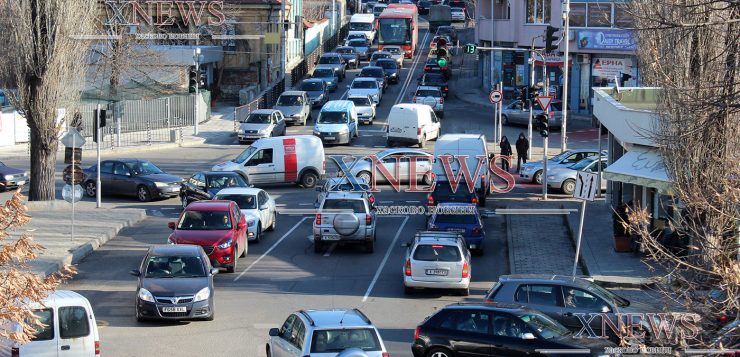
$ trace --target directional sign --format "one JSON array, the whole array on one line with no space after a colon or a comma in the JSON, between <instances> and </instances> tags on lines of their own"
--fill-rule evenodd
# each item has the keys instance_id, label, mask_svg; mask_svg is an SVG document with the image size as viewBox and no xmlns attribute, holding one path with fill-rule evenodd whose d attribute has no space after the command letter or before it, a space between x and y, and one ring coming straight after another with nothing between
<instances>
[{"instance_id":1,"label":"directional sign","mask_svg":"<svg viewBox=\"0 0 740 357\"><path fill-rule=\"evenodd\" d=\"M548 111L548 109L550 105L554 98L553 96L539 96L536 98L539 104L543 111Z\"/></svg>"},{"instance_id":2,"label":"directional sign","mask_svg":"<svg viewBox=\"0 0 740 357\"><path fill-rule=\"evenodd\" d=\"M78 185L65 185L62 190L62 196L64 200L70 203L74 202L78 202L82 199L84 191L82 187Z\"/></svg>"},{"instance_id":3,"label":"directional sign","mask_svg":"<svg viewBox=\"0 0 740 357\"><path fill-rule=\"evenodd\" d=\"M598 179L598 175L593 173L582 171L577 172L576 184L575 189L573 194L574 198L576 198L588 201L594 201L596 193L601 187L600 183Z\"/></svg>"},{"instance_id":4,"label":"directional sign","mask_svg":"<svg viewBox=\"0 0 740 357\"><path fill-rule=\"evenodd\" d=\"M503 97L503 95L501 91L497 90L492 90L489 94L489 100L492 104L496 104L502 101Z\"/></svg>"}]
</instances>

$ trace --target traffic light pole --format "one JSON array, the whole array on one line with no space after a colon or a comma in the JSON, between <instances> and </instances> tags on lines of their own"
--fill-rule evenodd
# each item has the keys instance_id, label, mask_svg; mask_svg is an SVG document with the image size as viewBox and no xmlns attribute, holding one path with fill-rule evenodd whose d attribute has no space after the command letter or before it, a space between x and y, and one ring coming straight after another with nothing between
<instances>
[{"instance_id":1,"label":"traffic light pole","mask_svg":"<svg viewBox=\"0 0 740 357\"><path fill-rule=\"evenodd\" d=\"M97 151L96 160L96 208L101 208L102 204L101 200L102 196L101 194L102 190L101 183L101 162L100 141L102 140L101 136L100 121L101 106L102 105L98 104L96 114L94 129L98 139L96 142L96 153Z\"/></svg>"},{"instance_id":2,"label":"traffic light pole","mask_svg":"<svg viewBox=\"0 0 740 357\"><path fill-rule=\"evenodd\" d=\"M564 63L563 72L563 80L562 99L563 103L562 114L561 141L561 152L565 152L567 148L567 133L566 129L567 127L568 105L568 87L569 81L568 77L569 73L569 17L570 7L569 0L564 0L563 3L564 8L563 13L564 26L563 37L565 43L563 64Z\"/></svg>"},{"instance_id":3,"label":"traffic light pole","mask_svg":"<svg viewBox=\"0 0 740 357\"><path fill-rule=\"evenodd\" d=\"M194 119L194 135L199 135L199 124L198 120L199 110L199 102L200 72L199 66L200 58L200 49L198 46L195 51L195 57L194 55L195 63L196 79L194 105L195 112Z\"/></svg>"},{"instance_id":4,"label":"traffic light pole","mask_svg":"<svg viewBox=\"0 0 740 357\"><path fill-rule=\"evenodd\" d=\"M534 59L534 39L533 37L531 50L530 55L530 75L529 86L527 90L528 97L527 99L529 106L528 133L528 140L529 144L528 153L528 161L532 161L532 150L533 140L532 136L533 124L533 101L531 93L529 93L534 87L535 82L534 78L535 74Z\"/></svg>"}]
</instances>

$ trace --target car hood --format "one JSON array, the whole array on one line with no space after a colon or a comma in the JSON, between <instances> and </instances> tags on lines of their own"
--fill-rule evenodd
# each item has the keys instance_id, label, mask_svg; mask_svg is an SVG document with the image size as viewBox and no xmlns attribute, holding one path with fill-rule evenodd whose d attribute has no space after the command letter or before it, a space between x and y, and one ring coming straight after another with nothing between
<instances>
[{"instance_id":1,"label":"car hood","mask_svg":"<svg viewBox=\"0 0 740 357\"><path fill-rule=\"evenodd\" d=\"M232 236L232 230L175 230L171 237L178 244L186 244L199 245L212 246L225 240L226 240Z\"/></svg>"},{"instance_id":2,"label":"car hood","mask_svg":"<svg viewBox=\"0 0 740 357\"><path fill-rule=\"evenodd\" d=\"M372 113L373 110L371 106L356 106L355 108L358 113L362 112L363 113Z\"/></svg>"},{"instance_id":3,"label":"car hood","mask_svg":"<svg viewBox=\"0 0 740 357\"><path fill-rule=\"evenodd\" d=\"M164 173L159 174L154 174L135 176L139 178L147 180L153 182L175 183L179 183L183 181L179 176L172 175Z\"/></svg>"},{"instance_id":4,"label":"car hood","mask_svg":"<svg viewBox=\"0 0 740 357\"><path fill-rule=\"evenodd\" d=\"M301 106L276 106L272 108L278 110L283 114L284 118L285 117L291 116L300 113L303 107Z\"/></svg>"},{"instance_id":5,"label":"car hood","mask_svg":"<svg viewBox=\"0 0 740 357\"><path fill-rule=\"evenodd\" d=\"M215 165L213 166L212 171L235 171L239 169L240 165L241 164L231 161L227 161Z\"/></svg>"},{"instance_id":6,"label":"car hood","mask_svg":"<svg viewBox=\"0 0 740 357\"><path fill-rule=\"evenodd\" d=\"M574 338L572 334L562 337L545 340L555 345L560 345L551 347L569 348L576 349L585 348L589 349L593 352L601 352L603 353L606 347L615 347L617 345L607 339L598 339L588 338L587 334L581 338Z\"/></svg>"},{"instance_id":7,"label":"car hood","mask_svg":"<svg viewBox=\"0 0 740 357\"><path fill-rule=\"evenodd\" d=\"M351 54L347 53L349 54L342 54L341 56L346 60L352 60L357 58L357 54Z\"/></svg>"},{"instance_id":8,"label":"car hood","mask_svg":"<svg viewBox=\"0 0 740 357\"><path fill-rule=\"evenodd\" d=\"M398 69L384 69L384 72L389 75L396 74L398 73Z\"/></svg>"},{"instance_id":9,"label":"car hood","mask_svg":"<svg viewBox=\"0 0 740 357\"><path fill-rule=\"evenodd\" d=\"M347 130L348 126L345 122L345 124L316 124L314 129L320 132L339 132L345 130Z\"/></svg>"},{"instance_id":10,"label":"car hood","mask_svg":"<svg viewBox=\"0 0 740 357\"><path fill-rule=\"evenodd\" d=\"M348 94L348 96L359 95L373 95L378 94L378 89L364 89L356 88L358 89L352 88L354 89L349 89Z\"/></svg>"},{"instance_id":11,"label":"car hood","mask_svg":"<svg viewBox=\"0 0 740 357\"><path fill-rule=\"evenodd\" d=\"M240 130L253 130L258 131L263 129L268 128L272 125L271 124L267 124L247 123L241 123L240 126Z\"/></svg>"},{"instance_id":12,"label":"car hood","mask_svg":"<svg viewBox=\"0 0 740 357\"><path fill-rule=\"evenodd\" d=\"M153 295L158 297L179 296L192 296L199 292L202 289L209 286L209 277L199 277L197 278L145 278L142 282L142 287L147 290Z\"/></svg>"},{"instance_id":13,"label":"car hood","mask_svg":"<svg viewBox=\"0 0 740 357\"><path fill-rule=\"evenodd\" d=\"M2 166L1 168L0 166L0 175L12 175L21 174L25 173L25 171L6 166Z\"/></svg>"}]
</instances>

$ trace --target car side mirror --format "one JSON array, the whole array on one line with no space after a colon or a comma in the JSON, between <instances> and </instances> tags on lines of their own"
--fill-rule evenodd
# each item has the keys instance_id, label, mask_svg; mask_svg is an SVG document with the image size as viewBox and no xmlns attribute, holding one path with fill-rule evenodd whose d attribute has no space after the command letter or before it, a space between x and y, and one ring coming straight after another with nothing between
<instances>
[{"instance_id":1,"label":"car side mirror","mask_svg":"<svg viewBox=\"0 0 740 357\"><path fill-rule=\"evenodd\" d=\"M611 311L611 309L607 306L602 306L601 308L601 312L604 313L610 313Z\"/></svg>"},{"instance_id":2,"label":"car side mirror","mask_svg":"<svg viewBox=\"0 0 740 357\"><path fill-rule=\"evenodd\" d=\"M172 229L170 230L175 230L176 228L176 223L174 222L168 222L168 228Z\"/></svg>"},{"instance_id":3,"label":"car side mirror","mask_svg":"<svg viewBox=\"0 0 740 357\"><path fill-rule=\"evenodd\" d=\"M199 185L196 187L200 190L206 191L204 190L206 190L206 186L204 185Z\"/></svg>"},{"instance_id":4,"label":"car side mirror","mask_svg":"<svg viewBox=\"0 0 740 357\"><path fill-rule=\"evenodd\" d=\"M270 336L274 337L279 336L279 332L280 332L278 328L271 328L269 331L269 336Z\"/></svg>"},{"instance_id":5,"label":"car side mirror","mask_svg":"<svg viewBox=\"0 0 740 357\"><path fill-rule=\"evenodd\" d=\"M247 227L247 223L245 218L243 216L242 219L238 222L237 227L239 229L243 229Z\"/></svg>"},{"instance_id":6,"label":"car side mirror","mask_svg":"<svg viewBox=\"0 0 740 357\"><path fill-rule=\"evenodd\" d=\"M524 340L534 340L537 338L531 333L525 333L520 337Z\"/></svg>"},{"instance_id":7,"label":"car side mirror","mask_svg":"<svg viewBox=\"0 0 740 357\"><path fill-rule=\"evenodd\" d=\"M210 273L211 275L215 275L219 273L220 272L218 268L211 268Z\"/></svg>"},{"instance_id":8,"label":"car side mirror","mask_svg":"<svg viewBox=\"0 0 740 357\"><path fill-rule=\"evenodd\" d=\"M141 272L137 269L133 269L135 270L131 270L129 273L133 276L137 277L141 276Z\"/></svg>"}]
</instances>

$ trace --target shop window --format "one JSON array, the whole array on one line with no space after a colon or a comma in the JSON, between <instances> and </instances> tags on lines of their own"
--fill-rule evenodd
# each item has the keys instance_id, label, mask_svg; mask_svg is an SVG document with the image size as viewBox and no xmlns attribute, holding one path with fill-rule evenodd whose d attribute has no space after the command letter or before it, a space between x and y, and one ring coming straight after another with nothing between
<instances>
[{"instance_id":1,"label":"shop window","mask_svg":"<svg viewBox=\"0 0 740 357\"><path fill-rule=\"evenodd\" d=\"M550 23L551 0L527 0L527 23L532 24L543 24Z\"/></svg>"},{"instance_id":2,"label":"shop window","mask_svg":"<svg viewBox=\"0 0 740 357\"><path fill-rule=\"evenodd\" d=\"M588 27L611 27L612 19L612 3L588 3L588 16L587 23Z\"/></svg>"},{"instance_id":3,"label":"shop window","mask_svg":"<svg viewBox=\"0 0 740 357\"><path fill-rule=\"evenodd\" d=\"M614 4L614 27L621 28L630 28L634 27L634 23L631 15L629 11L628 5L624 4Z\"/></svg>"},{"instance_id":4,"label":"shop window","mask_svg":"<svg viewBox=\"0 0 740 357\"><path fill-rule=\"evenodd\" d=\"M570 7L569 20L569 26L574 27L586 27L586 15L587 3L571 3Z\"/></svg>"}]
</instances>

